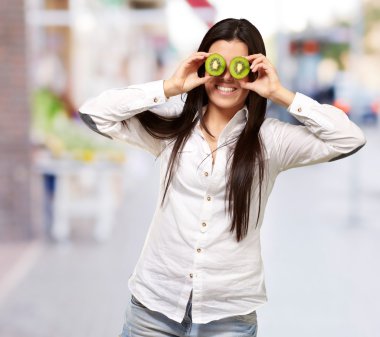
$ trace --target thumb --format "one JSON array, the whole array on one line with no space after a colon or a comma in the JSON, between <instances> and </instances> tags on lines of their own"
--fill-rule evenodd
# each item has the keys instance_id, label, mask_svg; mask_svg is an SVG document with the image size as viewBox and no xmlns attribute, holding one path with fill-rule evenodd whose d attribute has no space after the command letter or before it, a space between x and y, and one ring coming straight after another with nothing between
<instances>
[{"instance_id":1,"label":"thumb","mask_svg":"<svg viewBox=\"0 0 380 337\"><path fill-rule=\"evenodd\" d=\"M248 82L239 82L240 87L243 89L248 89Z\"/></svg>"},{"instance_id":2,"label":"thumb","mask_svg":"<svg viewBox=\"0 0 380 337\"><path fill-rule=\"evenodd\" d=\"M253 82L239 82L241 88L244 89L253 90L254 85Z\"/></svg>"}]
</instances>

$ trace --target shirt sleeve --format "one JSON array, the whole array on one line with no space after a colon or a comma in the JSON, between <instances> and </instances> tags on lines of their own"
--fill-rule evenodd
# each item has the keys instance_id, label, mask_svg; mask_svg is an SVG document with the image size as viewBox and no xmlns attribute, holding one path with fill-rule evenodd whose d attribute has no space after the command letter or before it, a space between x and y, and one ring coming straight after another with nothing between
<instances>
[{"instance_id":1,"label":"shirt sleeve","mask_svg":"<svg viewBox=\"0 0 380 337\"><path fill-rule=\"evenodd\" d=\"M281 171L296 167L341 159L354 153L364 146L366 141L363 133L359 127L351 121L343 111L331 105L325 104L321 104L314 100L300 93L296 93L294 100L288 109L289 113L297 119L302 125L294 125L276 120L274 122L272 132L273 146L277 159L280 172Z\"/></svg>"},{"instance_id":2,"label":"shirt sleeve","mask_svg":"<svg viewBox=\"0 0 380 337\"><path fill-rule=\"evenodd\" d=\"M162 141L153 137L144 129L139 121L135 116L144 111L149 110L159 115L169 117L178 115L182 112L183 106L183 102L180 96L167 99L164 94L163 81L161 80L138 85L132 85L125 88L111 89L105 91L96 97L90 99L83 104L79 109L79 114L84 123L94 131L108 138L121 140L138 147L158 156L162 148Z\"/></svg>"}]
</instances>

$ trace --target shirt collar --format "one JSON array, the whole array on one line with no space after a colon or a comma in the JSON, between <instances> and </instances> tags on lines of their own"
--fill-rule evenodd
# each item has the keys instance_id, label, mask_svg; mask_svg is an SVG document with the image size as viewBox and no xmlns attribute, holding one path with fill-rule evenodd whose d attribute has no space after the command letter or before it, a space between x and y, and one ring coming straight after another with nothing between
<instances>
[{"instance_id":1,"label":"shirt collar","mask_svg":"<svg viewBox=\"0 0 380 337\"><path fill-rule=\"evenodd\" d=\"M248 110L245 106L237 112L231 119L227 124L224 129L220 135L220 142L224 142L238 136L241 132L245 126L248 119Z\"/></svg>"},{"instance_id":2,"label":"shirt collar","mask_svg":"<svg viewBox=\"0 0 380 337\"><path fill-rule=\"evenodd\" d=\"M246 106L243 107L243 108L238 111L237 112L226 125L219 137L219 143L224 143L224 142L233 138L239 135L244 127L248 119L248 110ZM198 121L196 129L199 134L203 137L203 136L199 128L199 121ZM207 105L202 108L202 114L204 114L207 108ZM198 117L198 113L197 112L196 117L197 118Z\"/></svg>"}]
</instances>

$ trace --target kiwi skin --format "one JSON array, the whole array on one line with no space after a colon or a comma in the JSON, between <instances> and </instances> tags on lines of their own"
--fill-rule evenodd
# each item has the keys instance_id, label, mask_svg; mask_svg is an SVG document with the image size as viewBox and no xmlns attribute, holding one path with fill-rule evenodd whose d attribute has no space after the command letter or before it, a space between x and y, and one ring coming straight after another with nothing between
<instances>
[{"instance_id":1,"label":"kiwi skin","mask_svg":"<svg viewBox=\"0 0 380 337\"><path fill-rule=\"evenodd\" d=\"M219 76L224 73L226 67L226 63L225 59L221 55L217 53L212 53L214 54L209 55L206 60L205 63L205 69L209 75L214 76Z\"/></svg>"},{"instance_id":2,"label":"kiwi skin","mask_svg":"<svg viewBox=\"0 0 380 337\"><path fill-rule=\"evenodd\" d=\"M230 74L236 79L242 79L248 75L250 71L250 65L248 61L245 57L239 56L238 57L234 57L231 61L229 67Z\"/></svg>"}]
</instances>

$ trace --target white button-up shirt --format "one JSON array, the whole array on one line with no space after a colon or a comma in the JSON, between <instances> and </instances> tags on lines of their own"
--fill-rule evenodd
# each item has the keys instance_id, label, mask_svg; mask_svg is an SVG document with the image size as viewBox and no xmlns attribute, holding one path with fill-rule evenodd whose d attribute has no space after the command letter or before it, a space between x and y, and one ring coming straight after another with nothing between
<instances>
[{"instance_id":1,"label":"white button-up shirt","mask_svg":"<svg viewBox=\"0 0 380 337\"><path fill-rule=\"evenodd\" d=\"M244 128L248 113L245 108L237 112L219 136L215 162L213 166L210 148L199 127L195 127L181 153L179 165L175 173L163 206L161 206L165 175L172 145L169 141L156 139L149 135L134 116L147 109L164 116L179 115L183 105L179 99L165 99L162 81L109 90L88 101L79 109L83 120L94 130L114 139L119 139L146 150L161 158L161 188L158 203L142 252L129 283L130 290L146 307L159 312L180 323L184 317L187 301L192 290L192 318L194 323L204 323L230 316L248 314L262 305L267 301L260 244L260 230L267 201L277 176L280 172L294 167L325 162L349 155L364 145L365 141L362 131L340 110L330 105L322 105L298 92L288 111L303 125L293 125L271 118L265 120L260 130L265 150L264 154L266 169L262 189L261 212L259 222L256 228L258 208L258 189L254 182L250 214L250 223L247 237L237 243L235 233L230 232L230 217L226 211L225 196L228 173L226 169L228 154L235 144L234 140Z\"/></svg>"}]
</instances>

